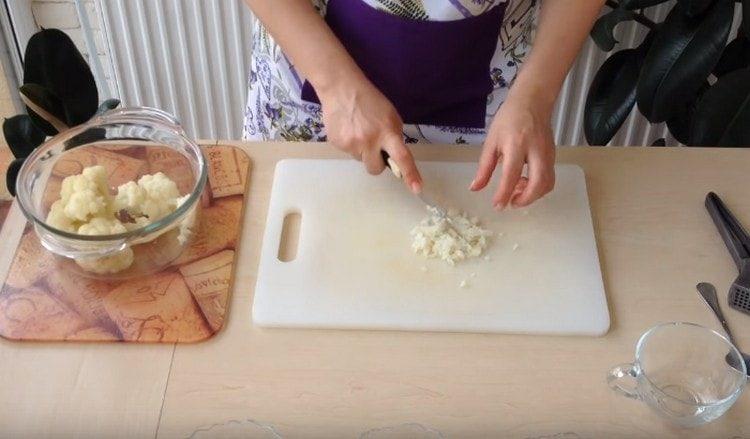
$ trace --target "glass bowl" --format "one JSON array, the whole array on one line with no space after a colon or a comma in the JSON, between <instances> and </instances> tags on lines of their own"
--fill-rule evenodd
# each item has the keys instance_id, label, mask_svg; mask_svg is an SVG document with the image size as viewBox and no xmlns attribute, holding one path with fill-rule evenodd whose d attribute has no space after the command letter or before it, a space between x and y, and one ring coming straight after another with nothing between
<instances>
[{"instance_id":1,"label":"glass bowl","mask_svg":"<svg viewBox=\"0 0 750 439\"><path fill-rule=\"evenodd\" d=\"M142 276L158 272L177 258L188 245L198 223L197 219L207 179L207 164L200 147L188 138L174 117L158 109L138 107L112 110L94 118L88 122L59 134L38 147L25 161L17 177L17 199L20 207L32 225L43 247L59 257L62 268L89 277L109 279L124 279ZM85 168L97 165L105 169L108 181L109 196L114 197L119 186L132 181L136 182L145 175L162 173L174 182L181 198L162 216L150 218L144 213L138 224L126 211L111 212L116 219L129 226L127 231L110 234L81 234L77 225L61 231L47 221L52 204L60 198L64 178L80 174Z\"/></svg>"}]
</instances>

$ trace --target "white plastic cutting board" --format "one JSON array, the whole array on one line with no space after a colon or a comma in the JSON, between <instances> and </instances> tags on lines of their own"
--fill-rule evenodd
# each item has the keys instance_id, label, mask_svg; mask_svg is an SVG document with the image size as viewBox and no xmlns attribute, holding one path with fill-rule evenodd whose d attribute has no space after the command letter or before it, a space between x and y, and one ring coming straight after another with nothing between
<instances>
[{"instance_id":1,"label":"white plastic cutting board","mask_svg":"<svg viewBox=\"0 0 750 439\"><path fill-rule=\"evenodd\" d=\"M490 201L498 176L491 189L472 195L467 189L475 173L476 163L421 162L419 166L428 191L447 205L479 217L484 227L504 235L493 238L487 251L490 261L481 259L462 262L452 267L439 260L429 260L412 253L410 231L427 213L423 205L389 172L377 177L368 176L357 162L332 160L284 160L277 165L263 244L253 308L254 325L276 327L343 328L472 332L602 335L609 329L609 317L592 224L584 176L580 167L558 164L556 191L528 209L493 212ZM278 254L284 219L289 212L302 214L297 257L291 262L280 262ZM459 286L464 279L468 285L464 289Z\"/></svg>"}]
</instances>

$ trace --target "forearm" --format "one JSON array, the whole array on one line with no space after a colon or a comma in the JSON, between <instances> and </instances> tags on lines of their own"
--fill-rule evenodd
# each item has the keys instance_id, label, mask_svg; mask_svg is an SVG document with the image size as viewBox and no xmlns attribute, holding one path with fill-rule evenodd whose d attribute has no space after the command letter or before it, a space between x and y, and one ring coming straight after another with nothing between
<instances>
[{"instance_id":1,"label":"forearm","mask_svg":"<svg viewBox=\"0 0 750 439\"><path fill-rule=\"evenodd\" d=\"M256 16L263 24L295 66L308 79L319 94L335 86L362 80L364 75L338 39L312 5L311 0L245 0Z\"/></svg>"},{"instance_id":2,"label":"forearm","mask_svg":"<svg viewBox=\"0 0 750 439\"><path fill-rule=\"evenodd\" d=\"M515 82L511 93L515 92L534 97L550 114L569 70L577 56L606 0L588 0L577 2L574 8L568 2L557 0L542 1L541 13L533 47Z\"/></svg>"}]
</instances>

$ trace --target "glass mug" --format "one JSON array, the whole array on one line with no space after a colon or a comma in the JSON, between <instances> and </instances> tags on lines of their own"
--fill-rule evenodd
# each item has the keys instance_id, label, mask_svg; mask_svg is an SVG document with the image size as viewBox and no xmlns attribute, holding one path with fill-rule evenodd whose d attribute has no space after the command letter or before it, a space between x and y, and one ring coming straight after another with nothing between
<instances>
[{"instance_id":1,"label":"glass mug","mask_svg":"<svg viewBox=\"0 0 750 439\"><path fill-rule=\"evenodd\" d=\"M747 369L739 352L724 336L713 330L691 323L674 322L657 325L642 335L637 344L634 362L616 366L608 373L607 382L614 391L627 397L642 401L660 415L681 426L692 427L713 421L723 415L734 403L742 392L747 381ZM626 380L633 383L627 385Z\"/></svg>"}]
</instances>

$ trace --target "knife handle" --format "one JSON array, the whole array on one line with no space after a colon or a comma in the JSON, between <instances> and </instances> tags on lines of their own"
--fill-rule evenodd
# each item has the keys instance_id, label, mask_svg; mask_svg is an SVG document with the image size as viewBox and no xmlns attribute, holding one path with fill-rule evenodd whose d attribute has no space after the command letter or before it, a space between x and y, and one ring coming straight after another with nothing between
<instances>
[{"instance_id":1,"label":"knife handle","mask_svg":"<svg viewBox=\"0 0 750 439\"><path fill-rule=\"evenodd\" d=\"M381 150L381 157L382 157L386 167L390 169L390 170L398 179L402 179L403 175L400 170L400 169L396 163L385 150Z\"/></svg>"}]
</instances>

